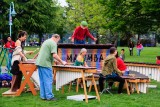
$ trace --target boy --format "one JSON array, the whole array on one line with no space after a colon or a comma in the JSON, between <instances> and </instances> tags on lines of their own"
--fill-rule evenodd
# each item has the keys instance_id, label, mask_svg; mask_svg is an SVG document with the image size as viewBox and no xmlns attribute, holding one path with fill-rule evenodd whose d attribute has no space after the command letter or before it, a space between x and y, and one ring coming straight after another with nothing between
<instances>
[{"instance_id":1,"label":"boy","mask_svg":"<svg viewBox=\"0 0 160 107\"><path fill-rule=\"evenodd\" d=\"M122 49L121 50L120 58L124 61L125 59L125 51L126 50Z\"/></svg>"}]
</instances>

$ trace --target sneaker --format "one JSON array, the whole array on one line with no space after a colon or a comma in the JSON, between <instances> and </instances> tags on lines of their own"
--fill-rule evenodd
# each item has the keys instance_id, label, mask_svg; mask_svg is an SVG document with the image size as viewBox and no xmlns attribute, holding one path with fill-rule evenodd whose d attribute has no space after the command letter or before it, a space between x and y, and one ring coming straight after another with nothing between
<instances>
[{"instance_id":1,"label":"sneaker","mask_svg":"<svg viewBox=\"0 0 160 107\"><path fill-rule=\"evenodd\" d=\"M42 98L40 99L42 100L46 100L48 99Z\"/></svg>"},{"instance_id":2,"label":"sneaker","mask_svg":"<svg viewBox=\"0 0 160 107\"><path fill-rule=\"evenodd\" d=\"M54 101L58 100L54 97L50 99L47 99L47 101Z\"/></svg>"}]
</instances>

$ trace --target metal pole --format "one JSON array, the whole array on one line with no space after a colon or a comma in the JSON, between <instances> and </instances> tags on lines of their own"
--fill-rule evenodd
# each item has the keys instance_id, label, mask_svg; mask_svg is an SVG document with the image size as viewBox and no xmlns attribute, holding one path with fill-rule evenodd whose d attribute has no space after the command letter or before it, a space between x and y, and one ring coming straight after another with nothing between
<instances>
[{"instance_id":1,"label":"metal pole","mask_svg":"<svg viewBox=\"0 0 160 107\"><path fill-rule=\"evenodd\" d=\"M12 30L11 32L12 28L11 30L12 23L12 19L11 10L11 5L10 3L9 15L9 20L10 32L10 38L11 36Z\"/></svg>"}]
</instances>

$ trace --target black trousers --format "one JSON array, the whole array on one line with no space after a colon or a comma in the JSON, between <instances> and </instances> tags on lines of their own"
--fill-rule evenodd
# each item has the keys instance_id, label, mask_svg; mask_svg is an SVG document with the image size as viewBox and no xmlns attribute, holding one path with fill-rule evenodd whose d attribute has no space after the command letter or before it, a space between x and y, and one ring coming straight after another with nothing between
<instances>
[{"instance_id":1,"label":"black trousers","mask_svg":"<svg viewBox=\"0 0 160 107\"><path fill-rule=\"evenodd\" d=\"M100 76L99 81L99 85L101 93L104 88L104 80L107 80L105 81L110 80L111 80L119 82L118 93L122 93L122 91L125 80L118 75L114 77L107 77L109 76L103 77L105 76ZM113 82L111 82L110 81L109 86L112 86L113 84Z\"/></svg>"},{"instance_id":2,"label":"black trousers","mask_svg":"<svg viewBox=\"0 0 160 107\"><path fill-rule=\"evenodd\" d=\"M133 56L133 47L131 51L129 48L130 54L130 56Z\"/></svg>"}]
</instances>

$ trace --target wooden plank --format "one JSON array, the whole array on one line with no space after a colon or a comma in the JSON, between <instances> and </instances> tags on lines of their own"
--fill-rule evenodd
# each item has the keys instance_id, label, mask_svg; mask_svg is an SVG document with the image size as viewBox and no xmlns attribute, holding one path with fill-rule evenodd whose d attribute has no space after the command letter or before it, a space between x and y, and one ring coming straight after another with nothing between
<instances>
[{"instance_id":1,"label":"wooden plank","mask_svg":"<svg viewBox=\"0 0 160 107\"><path fill-rule=\"evenodd\" d=\"M2 96L16 96L16 93L18 92L11 92L11 90L9 90L7 91L3 93L2 92Z\"/></svg>"}]
</instances>

